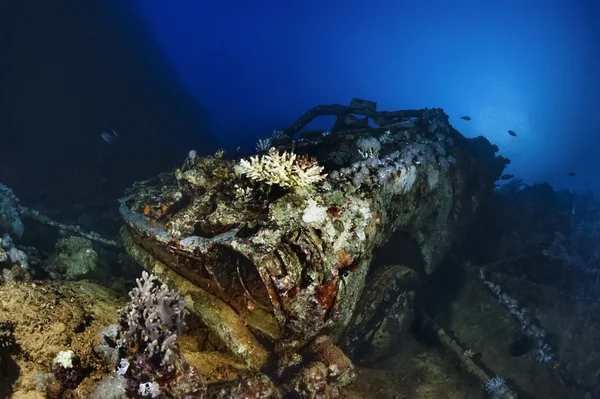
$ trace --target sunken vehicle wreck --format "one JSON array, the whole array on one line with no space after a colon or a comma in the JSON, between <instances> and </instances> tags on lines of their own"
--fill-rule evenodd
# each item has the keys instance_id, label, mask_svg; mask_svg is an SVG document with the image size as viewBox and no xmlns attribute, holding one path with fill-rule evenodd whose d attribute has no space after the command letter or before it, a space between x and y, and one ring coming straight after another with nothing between
<instances>
[{"instance_id":1,"label":"sunken vehicle wreck","mask_svg":"<svg viewBox=\"0 0 600 399\"><path fill-rule=\"evenodd\" d=\"M420 279L432 273L465 230L480 202L491 190L508 161L494 154L498 149L483 138L467 139L450 126L447 115L440 109L376 112L375 103L356 99L350 106L332 105L314 107L288 129L260 142L255 156L244 159L227 159L221 153L201 158L192 151L180 168L135 184L121 201L120 210L126 224L121 232L127 252L147 270L181 293L189 310L201 320L227 351L227 356L211 354L203 358L206 364L219 364L233 371L217 376L204 375L207 382L231 380L241 373L264 373L278 385L288 384L284 391L305 395L316 372L330 385L344 385L352 381L352 363L338 348L354 361L372 361L392 351L413 320ZM374 250L388 242L394 232L405 232L421 253L423 270L415 271L403 265L403 254L399 252L395 264L372 267ZM334 114L338 118L331 132L302 132L299 141L292 138L317 116ZM378 127L365 124L370 118Z\"/></svg>"}]
</instances>

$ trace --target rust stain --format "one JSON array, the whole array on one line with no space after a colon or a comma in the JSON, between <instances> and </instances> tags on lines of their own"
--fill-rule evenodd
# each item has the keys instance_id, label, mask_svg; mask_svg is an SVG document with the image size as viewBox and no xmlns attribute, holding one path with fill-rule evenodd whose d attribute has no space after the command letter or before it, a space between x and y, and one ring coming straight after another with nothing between
<instances>
[{"instance_id":1,"label":"rust stain","mask_svg":"<svg viewBox=\"0 0 600 399\"><path fill-rule=\"evenodd\" d=\"M339 206L333 205L329 207L326 212L332 217L334 218L338 218L340 215L341 209Z\"/></svg>"},{"instance_id":2,"label":"rust stain","mask_svg":"<svg viewBox=\"0 0 600 399\"><path fill-rule=\"evenodd\" d=\"M321 307L325 310L330 309L335 299L337 291L337 286L338 278L337 276L325 284L315 287L315 298Z\"/></svg>"},{"instance_id":3,"label":"rust stain","mask_svg":"<svg viewBox=\"0 0 600 399\"><path fill-rule=\"evenodd\" d=\"M298 292L298 288L296 285L289 290L287 294L290 298L294 298L297 294Z\"/></svg>"},{"instance_id":4,"label":"rust stain","mask_svg":"<svg viewBox=\"0 0 600 399\"><path fill-rule=\"evenodd\" d=\"M344 268L348 266L352 263L352 257L349 253L344 250L340 250L337 254L338 260L337 264L335 266L336 269L340 269Z\"/></svg>"}]
</instances>

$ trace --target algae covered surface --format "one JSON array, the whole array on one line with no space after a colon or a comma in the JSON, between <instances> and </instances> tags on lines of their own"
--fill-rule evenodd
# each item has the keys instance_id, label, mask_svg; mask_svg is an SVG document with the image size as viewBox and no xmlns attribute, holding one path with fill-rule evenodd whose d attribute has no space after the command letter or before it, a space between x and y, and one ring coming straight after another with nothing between
<instances>
[{"instance_id":1,"label":"algae covered surface","mask_svg":"<svg viewBox=\"0 0 600 399\"><path fill-rule=\"evenodd\" d=\"M94 353L94 348L99 342L99 331L105 326L113 323L118 309L124 302L124 297L119 297L112 291L95 283L83 281L75 282L63 282L38 281L21 283L17 282L7 283L0 286L0 319L12 324L16 347L11 356L14 367L6 371L2 376L2 387L5 397L24 398L46 398L42 375L51 371L53 360L58 352L69 350L75 352L81 361L82 367L90 371L71 397L89 398L91 394L90 390L101 376L108 372L106 363ZM7 395L12 391L12 396Z\"/></svg>"}]
</instances>

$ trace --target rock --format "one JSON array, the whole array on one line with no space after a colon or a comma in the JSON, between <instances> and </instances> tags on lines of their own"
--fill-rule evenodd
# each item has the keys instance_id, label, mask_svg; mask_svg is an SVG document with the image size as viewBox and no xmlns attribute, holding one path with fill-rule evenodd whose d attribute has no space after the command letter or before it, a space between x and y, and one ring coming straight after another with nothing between
<instances>
[{"instance_id":1,"label":"rock","mask_svg":"<svg viewBox=\"0 0 600 399\"><path fill-rule=\"evenodd\" d=\"M20 239L24 232L24 226L19 211L19 201L11 189L0 183L0 234L8 233L18 239Z\"/></svg>"},{"instance_id":2,"label":"rock","mask_svg":"<svg viewBox=\"0 0 600 399\"><path fill-rule=\"evenodd\" d=\"M8 256L6 252L1 246L2 241L0 237L0 263L3 263L7 262L8 258Z\"/></svg>"},{"instance_id":3,"label":"rock","mask_svg":"<svg viewBox=\"0 0 600 399\"><path fill-rule=\"evenodd\" d=\"M88 277L96 270L98 262L98 256L92 245L91 241L82 237L71 236L66 238L61 238L56 245L56 253L45 263L44 268L50 275L53 279L68 280L76 280Z\"/></svg>"}]
</instances>

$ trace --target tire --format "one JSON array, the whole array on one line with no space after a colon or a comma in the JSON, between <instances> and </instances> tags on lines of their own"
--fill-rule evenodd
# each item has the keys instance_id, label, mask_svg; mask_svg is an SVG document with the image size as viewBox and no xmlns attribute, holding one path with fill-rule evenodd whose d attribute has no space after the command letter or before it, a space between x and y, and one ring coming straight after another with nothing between
<instances>
[{"instance_id":1,"label":"tire","mask_svg":"<svg viewBox=\"0 0 600 399\"><path fill-rule=\"evenodd\" d=\"M400 343L411 325L415 315L414 306L415 298L420 288L420 284L416 271L400 265L388 265L377 268L367 279L367 283L343 341L343 348L347 355L355 362L361 364L368 364L397 353L400 347Z\"/></svg>"}]
</instances>

